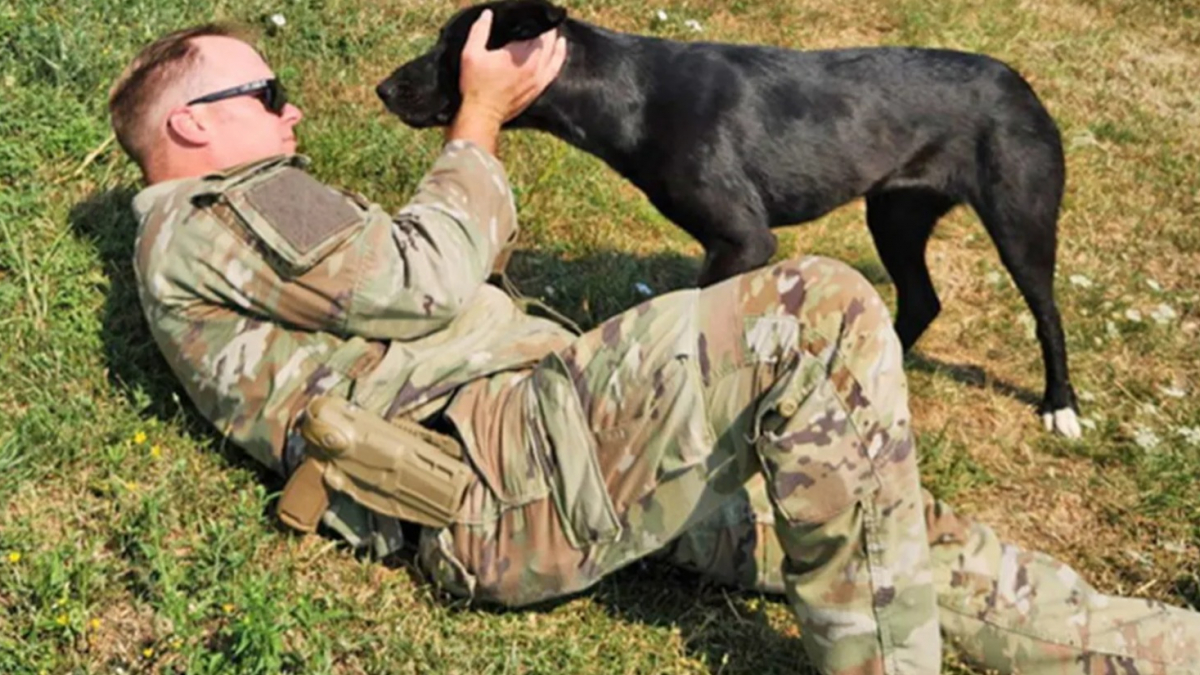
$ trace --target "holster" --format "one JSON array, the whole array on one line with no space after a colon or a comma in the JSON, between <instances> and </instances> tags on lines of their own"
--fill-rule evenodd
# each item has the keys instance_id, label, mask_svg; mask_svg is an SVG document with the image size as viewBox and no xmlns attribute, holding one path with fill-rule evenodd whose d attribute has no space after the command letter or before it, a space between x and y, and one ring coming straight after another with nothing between
<instances>
[{"instance_id":1,"label":"holster","mask_svg":"<svg viewBox=\"0 0 1200 675\"><path fill-rule=\"evenodd\" d=\"M474 476L456 439L430 430L416 423L398 419L391 422L339 398L322 396L312 399L307 406L300 427L307 457L289 479L279 503L279 516L288 526L311 533L330 502L328 490L342 492L373 512L426 526L441 527L448 525L461 504L465 493Z\"/></svg>"},{"instance_id":2,"label":"holster","mask_svg":"<svg viewBox=\"0 0 1200 675\"><path fill-rule=\"evenodd\" d=\"M325 466L311 457L306 457L289 478L282 492L277 509L278 516L283 523L299 531L309 533L314 532L321 518L330 505L330 496L322 478Z\"/></svg>"}]
</instances>

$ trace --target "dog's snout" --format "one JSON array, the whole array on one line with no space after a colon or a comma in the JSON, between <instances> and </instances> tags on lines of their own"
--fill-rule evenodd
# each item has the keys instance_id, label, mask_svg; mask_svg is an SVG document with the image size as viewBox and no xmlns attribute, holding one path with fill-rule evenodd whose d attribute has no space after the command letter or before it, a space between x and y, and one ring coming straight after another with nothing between
<instances>
[{"instance_id":1,"label":"dog's snout","mask_svg":"<svg viewBox=\"0 0 1200 675\"><path fill-rule=\"evenodd\" d=\"M393 97L396 89L396 87L390 78L382 81L376 86L376 93L381 100L386 103Z\"/></svg>"}]
</instances>

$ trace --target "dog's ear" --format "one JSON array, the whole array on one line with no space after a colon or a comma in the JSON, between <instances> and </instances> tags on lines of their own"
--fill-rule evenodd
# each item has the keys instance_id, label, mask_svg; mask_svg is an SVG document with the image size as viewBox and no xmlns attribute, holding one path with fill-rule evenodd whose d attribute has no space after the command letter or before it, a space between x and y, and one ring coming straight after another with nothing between
<instances>
[{"instance_id":1,"label":"dog's ear","mask_svg":"<svg viewBox=\"0 0 1200 675\"><path fill-rule=\"evenodd\" d=\"M545 0L514 0L516 1L498 3L493 6L494 19L487 47L491 49L497 49L509 43L532 39L562 24L568 15L565 8L556 6Z\"/></svg>"}]
</instances>

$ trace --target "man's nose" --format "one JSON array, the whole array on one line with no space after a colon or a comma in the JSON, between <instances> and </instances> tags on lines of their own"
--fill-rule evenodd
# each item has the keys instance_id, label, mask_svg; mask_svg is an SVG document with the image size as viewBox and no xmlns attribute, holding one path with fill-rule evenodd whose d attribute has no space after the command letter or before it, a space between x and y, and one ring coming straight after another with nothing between
<instances>
[{"instance_id":1,"label":"man's nose","mask_svg":"<svg viewBox=\"0 0 1200 675\"><path fill-rule=\"evenodd\" d=\"M296 105L289 103L284 106L283 117L285 121L293 125L298 123L303 117L303 113Z\"/></svg>"}]
</instances>

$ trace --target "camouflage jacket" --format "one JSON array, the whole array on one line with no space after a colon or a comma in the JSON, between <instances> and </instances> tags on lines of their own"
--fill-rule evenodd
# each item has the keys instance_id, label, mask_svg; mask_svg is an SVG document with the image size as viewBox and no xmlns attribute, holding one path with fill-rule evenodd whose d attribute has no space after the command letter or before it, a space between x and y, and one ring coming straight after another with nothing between
<instances>
[{"instance_id":1,"label":"camouflage jacket","mask_svg":"<svg viewBox=\"0 0 1200 675\"><path fill-rule=\"evenodd\" d=\"M422 181L410 202L394 216L362 198L324 186L304 171L308 161L300 156L277 157L204 176L160 183L142 190L133 201L139 224L134 261L142 307L158 346L199 411L227 437L273 471L287 473L284 455L291 424L311 396L331 391L386 417L403 415L419 420L442 407L458 385L495 372L526 366L567 343L572 336L557 324L521 313L509 296L485 282L501 249L516 236L517 225L512 195L501 163L469 142L450 142Z\"/></svg>"}]
</instances>

